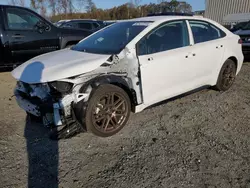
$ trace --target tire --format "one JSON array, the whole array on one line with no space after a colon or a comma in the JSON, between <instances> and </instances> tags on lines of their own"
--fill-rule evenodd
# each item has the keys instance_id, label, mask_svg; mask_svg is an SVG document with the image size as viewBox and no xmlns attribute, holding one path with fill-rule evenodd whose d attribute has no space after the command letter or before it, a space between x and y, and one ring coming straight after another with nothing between
<instances>
[{"instance_id":1,"label":"tire","mask_svg":"<svg viewBox=\"0 0 250 188\"><path fill-rule=\"evenodd\" d=\"M236 66L235 62L229 59L224 63L224 64L221 69L217 82L216 86L215 84L215 89L219 91L227 91L233 84L235 80L236 76Z\"/></svg>"},{"instance_id":2,"label":"tire","mask_svg":"<svg viewBox=\"0 0 250 188\"><path fill-rule=\"evenodd\" d=\"M121 88L114 85L109 84L105 84L98 87L93 93L89 101L86 109L85 114L82 118L82 122L84 122L87 130L98 136L103 137L108 137L113 135L119 132L126 124L129 118L131 109L131 102L129 97L127 93Z\"/></svg>"}]
</instances>

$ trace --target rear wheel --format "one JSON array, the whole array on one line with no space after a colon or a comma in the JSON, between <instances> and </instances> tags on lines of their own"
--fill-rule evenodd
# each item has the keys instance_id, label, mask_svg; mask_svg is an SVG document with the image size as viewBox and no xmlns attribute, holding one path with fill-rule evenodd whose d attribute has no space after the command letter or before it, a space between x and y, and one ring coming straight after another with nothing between
<instances>
[{"instance_id":1,"label":"rear wheel","mask_svg":"<svg viewBox=\"0 0 250 188\"><path fill-rule=\"evenodd\" d=\"M229 89L233 84L235 80L236 76L236 66L235 62L229 59L224 63L224 64L221 69L215 88L220 91L225 91Z\"/></svg>"},{"instance_id":2,"label":"rear wheel","mask_svg":"<svg viewBox=\"0 0 250 188\"><path fill-rule=\"evenodd\" d=\"M112 136L118 132L124 127L128 120L130 115L131 108L131 104L130 99L126 92L122 89L116 86L110 84L106 84L98 87L94 92L89 101L86 111L85 121L86 125L87 131L90 131L99 136L104 137Z\"/></svg>"}]
</instances>

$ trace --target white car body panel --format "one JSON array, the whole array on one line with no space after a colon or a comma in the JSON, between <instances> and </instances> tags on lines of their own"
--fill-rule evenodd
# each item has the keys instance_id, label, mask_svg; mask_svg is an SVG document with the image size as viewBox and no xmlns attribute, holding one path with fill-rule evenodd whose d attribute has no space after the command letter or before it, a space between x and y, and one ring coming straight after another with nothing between
<instances>
[{"instance_id":1,"label":"white car body panel","mask_svg":"<svg viewBox=\"0 0 250 188\"><path fill-rule=\"evenodd\" d=\"M97 68L107 60L111 55L105 55L93 54L82 52L75 51L68 49L61 50L45 54L34 58L21 65L12 71L12 76L16 79L23 82L31 84L38 83L43 83L50 82L82 74L95 70Z\"/></svg>"},{"instance_id":2,"label":"white car body panel","mask_svg":"<svg viewBox=\"0 0 250 188\"><path fill-rule=\"evenodd\" d=\"M223 62L225 62L228 58L229 57L235 57L237 60L237 73L236 71L237 75L240 71L244 60L244 56L242 52L242 45L238 43L240 37L236 35L229 37L227 37L224 41L226 46L223 58ZM236 46L235 44L236 42ZM219 68L221 68L220 66Z\"/></svg>"},{"instance_id":3,"label":"white car body panel","mask_svg":"<svg viewBox=\"0 0 250 188\"><path fill-rule=\"evenodd\" d=\"M166 52L157 53L159 59L161 54L170 52L171 54L164 58L162 56L161 66L157 67L153 66L159 61L150 62L151 65L146 69L143 67L149 65L142 65L142 74L146 75L142 79L144 103L136 107L136 112L139 112L152 105L158 102L163 101L206 85L210 85L212 86L216 84L221 68L226 60L231 57L235 57L238 60L237 75L242 66L244 58L241 49L241 44L238 43L239 37L235 35L222 26L215 22L207 19L196 19L203 21L208 21L216 26L226 33L226 37L216 40L195 44L194 43L193 37L190 25L188 25L190 40L190 46L173 50ZM139 57L140 64L148 61L148 58L154 58L155 54L151 54L144 57ZM182 69L185 72L174 79L175 73L179 73ZM181 57L180 56L186 54L190 59L184 59ZM156 78L152 78L151 73L156 71ZM186 64L179 61L188 62L189 68L185 67ZM144 30L147 34L153 28L147 28L147 32ZM178 51L174 58L170 58L174 54L176 50ZM189 18L186 20L197 20L194 18ZM184 54L183 51L186 47L188 49ZM155 25L151 25L154 29ZM187 82L184 82L186 78ZM145 82L147 86L144 85Z\"/></svg>"},{"instance_id":4,"label":"white car body panel","mask_svg":"<svg viewBox=\"0 0 250 188\"><path fill-rule=\"evenodd\" d=\"M197 79L192 79L197 76L194 74L199 70L199 66L197 66L198 61L195 61L195 57L193 57L189 47L181 48L149 55L139 56L139 60L141 69L141 75L143 92L144 104L150 105L161 101L168 98L178 95L199 85L199 83L197 83ZM154 76L151 75L155 72ZM186 58L187 55L190 58Z\"/></svg>"},{"instance_id":5,"label":"white car body panel","mask_svg":"<svg viewBox=\"0 0 250 188\"><path fill-rule=\"evenodd\" d=\"M224 53L224 46L223 40L218 40L212 41L196 44L191 47L190 48L192 52L196 56L192 59L197 62L196 64L196 68L193 73L194 77L192 78L193 80L197 79L197 81L200 80L201 84L206 85L216 84L212 82L213 73L215 68L216 67L222 64L222 60Z\"/></svg>"}]
</instances>

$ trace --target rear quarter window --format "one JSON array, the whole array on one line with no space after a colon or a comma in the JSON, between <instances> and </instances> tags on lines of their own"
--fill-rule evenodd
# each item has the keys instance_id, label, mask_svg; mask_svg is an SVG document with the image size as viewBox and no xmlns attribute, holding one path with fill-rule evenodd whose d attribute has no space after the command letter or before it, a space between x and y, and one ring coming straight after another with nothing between
<instances>
[{"instance_id":1,"label":"rear quarter window","mask_svg":"<svg viewBox=\"0 0 250 188\"><path fill-rule=\"evenodd\" d=\"M226 35L222 30L210 23L201 21L193 21L189 20L189 22L192 32L195 44L200 43L206 42L222 38L226 36Z\"/></svg>"}]
</instances>

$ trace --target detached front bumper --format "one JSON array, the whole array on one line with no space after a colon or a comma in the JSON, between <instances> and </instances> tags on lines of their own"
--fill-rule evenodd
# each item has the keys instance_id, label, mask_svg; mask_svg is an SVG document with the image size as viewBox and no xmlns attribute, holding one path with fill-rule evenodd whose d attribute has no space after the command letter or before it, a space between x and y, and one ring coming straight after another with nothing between
<instances>
[{"instance_id":1,"label":"detached front bumper","mask_svg":"<svg viewBox=\"0 0 250 188\"><path fill-rule=\"evenodd\" d=\"M19 95L15 95L17 103L18 103L19 107L26 111L27 112L35 116L39 117L41 116L41 112L38 106L34 104L33 104L29 101L25 99Z\"/></svg>"},{"instance_id":2,"label":"detached front bumper","mask_svg":"<svg viewBox=\"0 0 250 188\"><path fill-rule=\"evenodd\" d=\"M29 98L26 94L19 91L20 90L15 90L15 94L16 100L20 108L21 108L27 112L28 113L38 117L42 117L43 121L43 124L46 125L53 124L57 126L63 125L62 110L59 103L54 103L51 101L41 101L40 99L36 98Z\"/></svg>"},{"instance_id":3,"label":"detached front bumper","mask_svg":"<svg viewBox=\"0 0 250 188\"><path fill-rule=\"evenodd\" d=\"M17 85L15 89L14 93L16 97L16 100L19 106L28 113L43 119L43 124L47 126L50 125L60 126L61 125L67 125L73 121L77 121L74 114L73 106L77 104L81 101L88 97L90 95L87 93L78 93L80 85L70 92L66 93L62 93L57 91L52 90L50 86L46 83L38 84L28 84L21 82L17 82Z\"/></svg>"},{"instance_id":4,"label":"detached front bumper","mask_svg":"<svg viewBox=\"0 0 250 188\"><path fill-rule=\"evenodd\" d=\"M76 116L75 111L78 107L78 103L81 101L86 102L89 96L89 92L87 93L79 93L80 89L83 86L79 84L70 91L66 92L60 92L57 87L59 87L58 85L52 86L47 83L35 84L29 84L19 81L18 80L14 93L17 102L20 107L28 113L38 117L41 117L45 126L50 126L51 128L55 128L52 135L53 139L68 138L80 132L83 132L85 129L84 125L78 121ZM63 127L57 130L57 126L61 126Z\"/></svg>"}]
</instances>

